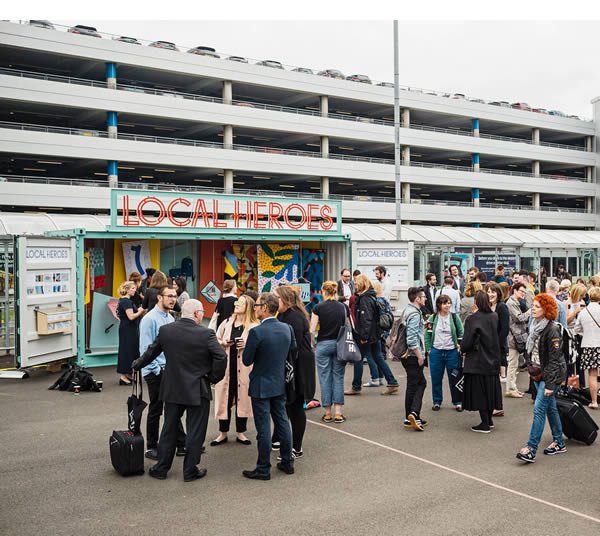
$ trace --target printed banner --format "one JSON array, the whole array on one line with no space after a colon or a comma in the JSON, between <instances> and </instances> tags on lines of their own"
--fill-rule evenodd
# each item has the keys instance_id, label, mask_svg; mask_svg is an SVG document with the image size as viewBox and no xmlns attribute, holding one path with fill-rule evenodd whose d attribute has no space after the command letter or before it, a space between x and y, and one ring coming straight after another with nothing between
<instances>
[{"instance_id":1,"label":"printed banner","mask_svg":"<svg viewBox=\"0 0 600 536\"><path fill-rule=\"evenodd\" d=\"M143 279L146 275L146 268L151 267L150 245L148 240L140 240L138 241L127 241L122 243L124 268L125 268L125 276L127 279L132 272L139 272Z\"/></svg>"}]
</instances>

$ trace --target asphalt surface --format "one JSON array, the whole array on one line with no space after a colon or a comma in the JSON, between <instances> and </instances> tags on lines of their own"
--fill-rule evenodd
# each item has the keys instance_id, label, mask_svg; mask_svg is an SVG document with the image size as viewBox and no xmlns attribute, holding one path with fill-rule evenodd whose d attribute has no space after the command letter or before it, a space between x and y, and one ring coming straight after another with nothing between
<instances>
[{"instance_id":1,"label":"asphalt surface","mask_svg":"<svg viewBox=\"0 0 600 536\"><path fill-rule=\"evenodd\" d=\"M119 386L114 368L94 369L94 376L104 380L104 392L75 394L46 390L58 375L39 372L27 380L0 380L0 535L119 535L124 534L285 535L392 534L406 535L513 535L600 534L600 504L597 497L598 443L588 447L568 440L568 453L550 458L539 453L536 464L525 466L513 456L528 438L532 407L529 399L505 399L506 417L495 419L496 429L489 435L471 433L469 426L479 423L476 413L457 413L446 404L437 414L430 410L430 390L426 391L423 416L431 422L424 433L403 429L403 396L379 396L380 388L364 388L361 397L347 397L346 423L339 425L320 423L321 409L309 410L303 458L296 461L296 474L288 476L273 468L271 481L249 481L241 476L242 469L252 469L256 460L255 432L250 420L248 436L253 440L252 446L237 445L231 432L229 444L208 448L199 466L209 469L206 479L184 484L181 471L182 459L177 457L166 481L157 481L147 475L122 478L111 467L107 440L113 429L125 429L128 388ZM404 390L405 380L400 364L392 362L392 368ZM211 418L206 444L217 435L217 422ZM552 441L547 427L541 447ZM521 373L518 383L525 389L526 377ZM352 371L348 369L345 380L350 383ZM153 463L146 459L146 470Z\"/></svg>"}]
</instances>

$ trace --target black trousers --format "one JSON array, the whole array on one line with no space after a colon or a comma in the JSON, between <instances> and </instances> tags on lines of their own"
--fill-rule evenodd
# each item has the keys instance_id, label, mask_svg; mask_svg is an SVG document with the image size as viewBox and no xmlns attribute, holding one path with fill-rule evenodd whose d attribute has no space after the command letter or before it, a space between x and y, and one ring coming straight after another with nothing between
<instances>
[{"instance_id":1,"label":"black trousers","mask_svg":"<svg viewBox=\"0 0 600 536\"><path fill-rule=\"evenodd\" d=\"M202 448L205 440L210 406L210 400L202 399L200 406L188 406L168 402L164 404L165 417L158 447L159 460L155 467L157 472L166 474L170 470L173 460L178 441L179 430L182 415L186 411L186 427L187 431L186 452L183 464L183 470L184 478L194 476L201 458Z\"/></svg>"},{"instance_id":2,"label":"black trousers","mask_svg":"<svg viewBox=\"0 0 600 536\"><path fill-rule=\"evenodd\" d=\"M236 415L235 417L236 423L236 433L242 433L247 431L247 418L237 416L237 377L234 383L230 377L228 398L227 409L228 407L227 419L219 419L219 432L225 433L229 431L232 414L232 407L235 402Z\"/></svg>"},{"instance_id":3,"label":"black trousers","mask_svg":"<svg viewBox=\"0 0 600 536\"><path fill-rule=\"evenodd\" d=\"M292 404L286 405L286 411L291 427L293 449L297 452L301 450L306 427L306 415L304 407L304 400L298 395ZM274 426L274 430L272 438L272 443L278 442L280 440L277 434L277 430Z\"/></svg>"},{"instance_id":4,"label":"black trousers","mask_svg":"<svg viewBox=\"0 0 600 536\"><path fill-rule=\"evenodd\" d=\"M146 427L146 442L148 450L157 448L159 435L160 418L163 412L163 402L159 399L162 374L158 375L151 373L143 377L148 385L149 399L149 403ZM181 447L185 446L186 440L186 435L180 420L179 422L177 441L177 446Z\"/></svg>"},{"instance_id":5,"label":"black trousers","mask_svg":"<svg viewBox=\"0 0 600 536\"><path fill-rule=\"evenodd\" d=\"M409 356L408 358L400 360L406 372L407 376L407 382L405 398L405 417L408 418L409 413L414 413L419 417L422 406L422 400L427 384L424 372L424 366L418 364L418 360L416 356Z\"/></svg>"}]
</instances>

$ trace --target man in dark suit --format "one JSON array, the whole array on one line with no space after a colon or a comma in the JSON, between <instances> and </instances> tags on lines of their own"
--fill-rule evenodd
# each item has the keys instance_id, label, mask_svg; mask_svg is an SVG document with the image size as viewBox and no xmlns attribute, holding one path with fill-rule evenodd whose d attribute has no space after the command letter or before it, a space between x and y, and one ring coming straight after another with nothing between
<instances>
[{"instance_id":1,"label":"man in dark suit","mask_svg":"<svg viewBox=\"0 0 600 536\"><path fill-rule=\"evenodd\" d=\"M150 476L160 479L165 479L171 467L176 447L179 422L185 410L187 431L186 452L183 464L184 481L188 482L204 477L207 471L197 467L200 461L202 448L205 438L212 395L210 385L218 382L224 377L227 359L225 352L217 340L214 332L200 325L204 312L202 304L198 300L190 299L185 302L182 309L182 316L179 321L164 325L160 328L157 337L140 358L133 362L133 369L138 370L154 360L161 352L165 352L166 362L160 389L160 398L164 403L164 422L158 445L158 461L149 471Z\"/></svg>"},{"instance_id":2,"label":"man in dark suit","mask_svg":"<svg viewBox=\"0 0 600 536\"><path fill-rule=\"evenodd\" d=\"M449 268L450 275L453 280L452 288L458 291L461 298L464 294L465 281L460 272L459 266L455 264L451 264Z\"/></svg>"},{"instance_id":3,"label":"man in dark suit","mask_svg":"<svg viewBox=\"0 0 600 536\"><path fill-rule=\"evenodd\" d=\"M422 288L426 296L426 302L420 311L425 315L432 315L435 311L435 298L437 290L437 276L433 273L426 273L426 285Z\"/></svg>"},{"instance_id":4,"label":"man in dark suit","mask_svg":"<svg viewBox=\"0 0 600 536\"><path fill-rule=\"evenodd\" d=\"M254 419L257 432L258 458L255 470L243 470L243 476L251 479L270 480L270 466L271 442L270 419L273 418L276 434L280 442L281 461L276 467L287 474L294 474L291 431L286 411L286 388L285 377L288 352L297 346L291 327L273 317L278 310L279 304L277 296L272 293L262 293L255 304L256 315L262 324L250 330L243 354L243 363L247 366L253 366L250 376L249 393L251 397Z\"/></svg>"},{"instance_id":5,"label":"man in dark suit","mask_svg":"<svg viewBox=\"0 0 600 536\"><path fill-rule=\"evenodd\" d=\"M350 297L354 294L355 287L352 279L350 271L348 268L344 268L340 273L341 279L337 281L337 287L338 301L339 301L349 306Z\"/></svg>"}]
</instances>

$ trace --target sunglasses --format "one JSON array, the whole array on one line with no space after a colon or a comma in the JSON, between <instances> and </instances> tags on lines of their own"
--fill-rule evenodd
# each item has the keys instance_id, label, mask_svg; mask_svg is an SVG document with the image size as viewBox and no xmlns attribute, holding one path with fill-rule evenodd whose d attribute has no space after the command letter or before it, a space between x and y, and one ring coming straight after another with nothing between
<instances>
[{"instance_id":1,"label":"sunglasses","mask_svg":"<svg viewBox=\"0 0 600 536\"><path fill-rule=\"evenodd\" d=\"M234 306L238 306L243 305L246 303L245 300L238 300L234 302Z\"/></svg>"}]
</instances>

